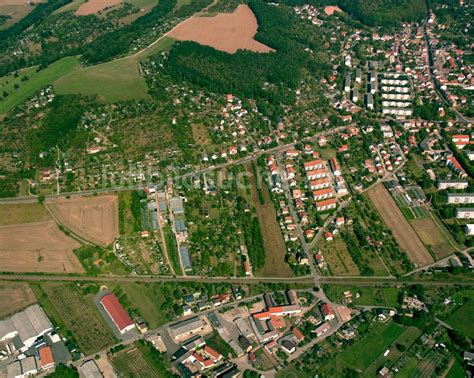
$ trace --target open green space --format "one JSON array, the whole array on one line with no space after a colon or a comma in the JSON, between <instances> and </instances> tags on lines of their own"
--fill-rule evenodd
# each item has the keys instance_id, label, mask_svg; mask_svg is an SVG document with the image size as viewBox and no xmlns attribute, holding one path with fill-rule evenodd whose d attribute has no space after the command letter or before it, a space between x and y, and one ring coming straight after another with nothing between
<instances>
[{"instance_id":1,"label":"open green space","mask_svg":"<svg viewBox=\"0 0 474 378\"><path fill-rule=\"evenodd\" d=\"M160 290L160 286L154 284L124 283L119 286L124 292L131 303L131 306L136 309L139 314L147 323L152 328L156 328L171 320L162 308L164 300L163 294Z\"/></svg>"},{"instance_id":2,"label":"open green space","mask_svg":"<svg viewBox=\"0 0 474 378\"><path fill-rule=\"evenodd\" d=\"M327 296L332 300L336 302L341 302L344 298L343 292L350 291L352 294L352 304L357 305L382 306L383 307L394 307L398 306L398 296L400 291L395 288L379 288L365 287L343 286L338 286L324 285L324 290ZM356 297L356 294L360 294L359 298Z\"/></svg>"},{"instance_id":3,"label":"open green space","mask_svg":"<svg viewBox=\"0 0 474 378\"><path fill-rule=\"evenodd\" d=\"M236 353L235 352L230 346L227 342L224 341L217 331L213 331L213 333L209 336L211 337L206 338L206 344L220 353L225 357L227 358L230 354L233 358L237 357Z\"/></svg>"},{"instance_id":4,"label":"open green space","mask_svg":"<svg viewBox=\"0 0 474 378\"><path fill-rule=\"evenodd\" d=\"M464 305L459 308L448 318L447 323L451 325L454 329L460 332L467 337L474 338L474 322L472 322L472 315L474 312L474 302L471 298L471 300L467 301Z\"/></svg>"},{"instance_id":5,"label":"open green space","mask_svg":"<svg viewBox=\"0 0 474 378\"><path fill-rule=\"evenodd\" d=\"M118 101L144 98L148 98L148 89L144 78L140 75L137 61L132 57L128 57L101 64L83 68L60 78L54 82L55 91L60 94L72 94L95 95L108 102L114 102Z\"/></svg>"},{"instance_id":6,"label":"open green space","mask_svg":"<svg viewBox=\"0 0 474 378\"><path fill-rule=\"evenodd\" d=\"M79 69L79 62L77 58L73 57L66 57L55 62L39 72L36 67L24 69L16 78L13 74L0 78L0 90L8 93L8 97L3 97L0 101L0 114L6 113L11 109L35 94L40 89L50 84L59 78L72 72ZM22 81L24 77L28 77L27 81Z\"/></svg>"},{"instance_id":7,"label":"open green space","mask_svg":"<svg viewBox=\"0 0 474 378\"><path fill-rule=\"evenodd\" d=\"M164 37L148 48L136 54L101 64L83 68L59 78L54 83L55 90L60 94L80 94L93 96L97 95L101 99L107 102L113 102L137 99L149 99L148 87L144 77L140 74L139 61L170 47L175 41L170 38Z\"/></svg>"},{"instance_id":8,"label":"open green space","mask_svg":"<svg viewBox=\"0 0 474 378\"><path fill-rule=\"evenodd\" d=\"M379 355L385 352L388 348L404 331L403 327L393 322L387 323L389 324L376 323L370 333L361 340L353 345L349 350L341 354L341 360L348 366L352 367L360 372L366 370Z\"/></svg>"},{"instance_id":9,"label":"open green space","mask_svg":"<svg viewBox=\"0 0 474 378\"><path fill-rule=\"evenodd\" d=\"M176 240L174 235L170 227L168 226L163 228L165 240L167 246L169 257L174 270L177 275L182 275L182 271L180 261L178 249Z\"/></svg>"}]
</instances>

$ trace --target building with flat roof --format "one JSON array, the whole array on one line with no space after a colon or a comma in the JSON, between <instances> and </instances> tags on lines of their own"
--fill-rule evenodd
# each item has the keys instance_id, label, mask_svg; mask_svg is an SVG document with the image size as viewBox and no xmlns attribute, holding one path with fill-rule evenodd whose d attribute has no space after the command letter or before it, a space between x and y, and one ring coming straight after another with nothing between
<instances>
[{"instance_id":1,"label":"building with flat roof","mask_svg":"<svg viewBox=\"0 0 474 378\"><path fill-rule=\"evenodd\" d=\"M53 329L53 326L42 309L37 303L28 307L24 310L13 315L11 317L0 322L0 341L4 341L12 338L18 336L26 349L33 345L34 341L40 336L45 334Z\"/></svg>"},{"instance_id":2,"label":"building with flat roof","mask_svg":"<svg viewBox=\"0 0 474 378\"><path fill-rule=\"evenodd\" d=\"M126 311L112 292L103 296L100 300L101 304L116 326L121 334L131 330L135 327L134 323Z\"/></svg>"},{"instance_id":3,"label":"building with flat roof","mask_svg":"<svg viewBox=\"0 0 474 378\"><path fill-rule=\"evenodd\" d=\"M199 317L194 317L174 324L170 326L171 333L175 340L183 338L196 333L202 330L205 326L205 322Z\"/></svg>"},{"instance_id":4,"label":"building with flat roof","mask_svg":"<svg viewBox=\"0 0 474 378\"><path fill-rule=\"evenodd\" d=\"M474 208L457 208L455 212L455 217L458 219L470 219L474 218Z\"/></svg>"},{"instance_id":5,"label":"building with flat roof","mask_svg":"<svg viewBox=\"0 0 474 378\"><path fill-rule=\"evenodd\" d=\"M93 360L89 360L80 365L79 370L84 377L85 378L103 378L104 376L98 367L95 361Z\"/></svg>"},{"instance_id":6,"label":"building with flat roof","mask_svg":"<svg viewBox=\"0 0 474 378\"><path fill-rule=\"evenodd\" d=\"M447 203L450 204L469 204L474 203L474 193L448 193L447 196Z\"/></svg>"}]
</instances>

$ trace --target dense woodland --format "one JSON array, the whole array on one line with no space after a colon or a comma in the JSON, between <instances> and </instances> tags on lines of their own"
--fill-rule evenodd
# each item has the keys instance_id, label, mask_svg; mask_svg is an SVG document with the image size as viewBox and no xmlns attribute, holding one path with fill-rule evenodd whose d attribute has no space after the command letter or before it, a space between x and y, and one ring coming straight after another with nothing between
<instances>
[{"instance_id":1,"label":"dense woodland","mask_svg":"<svg viewBox=\"0 0 474 378\"><path fill-rule=\"evenodd\" d=\"M315 75L319 75L330 67L323 54L317 55L323 48L320 39L315 39L298 20L290 8L270 6L260 1L252 0L248 4L254 13L258 21L259 29L255 39L274 49L275 52L258 54L247 51L239 51L233 55L191 42L184 42L178 43L172 48L166 61L165 72L178 82L184 80L205 89L219 93L225 93L230 92L244 98L254 98L266 101L271 104L292 104L295 100L291 92L286 88L295 88L301 78L302 70L306 69ZM311 54L303 49L308 46L315 53Z\"/></svg>"}]
</instances>

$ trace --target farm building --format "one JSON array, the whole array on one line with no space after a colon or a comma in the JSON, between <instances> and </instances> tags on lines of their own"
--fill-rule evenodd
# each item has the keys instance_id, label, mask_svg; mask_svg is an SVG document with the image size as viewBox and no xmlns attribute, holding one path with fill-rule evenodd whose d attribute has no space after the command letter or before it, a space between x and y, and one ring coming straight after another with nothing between
<instances>
[{"instance_id":1,"label":"farm building","mask_svg":"<svg viewBox=\"0 0 474 378\"><path fill-rule=\"evenodd\" d=\"M170 326L170 330L173 336L176 340L183 338L198 332L204 328L205 324L202 319L198 317L193 318L176 323Z\"/></svg>"},{"instance_id":2,"label":"farm building","mask_svg":"<svg viewBox=\"0 0 474 378\"><path fill-rule=\"evenodd\" d=\"M103 307L114 323L117 327L121 334L133 329L135 326L132 320L128 314L119 302L115 295L113 293L109 293L104 296L100 299L100 302Z\"/></svg>"},{"instance_id":3,"label":"farm building","mask_svg":"<svg viewBox=\"0 0 474 378\"><path fill-rule=\"evenodd\" d=\"M173 197L169 200L169 204L171 211L175 214L182 214L184 213L183 198L181 197Z\"/></svg>"},{"instance_id":4,"label":"farm building","mask_svg":"<svg viewBox=\"0 0 474 378\"><path fill-rule=\"evenodd\" d=\"M7 377L24 377L34 375L38 372L38 366L36 358L37 357L31 356L15 361L8 365L7 370Z\"/></svg>"},{"instance_id":5,"label":"farm building","mask_svg":"<svg viewBox=\"0 0 474 378\"><path fill-rule=\"evenodd\" d=\"M40 306L35 304L16 314L7 319L0 321L0 341L4 341L18 336L24 346L19 349L26 349L33 345L35 340L53 329L52 325Z\"/></svg>"},{"instance_id":6,"label":"farm building","mask_svg":"<svg viewBox=\"0 0 474 378\"><path fill-rule=\"evenodd\" d=\"M102 378L103 376L96 363L94 360L89 360L85 362L79 367L80 371L85 378Z\"/></svg>"}]
</instances>

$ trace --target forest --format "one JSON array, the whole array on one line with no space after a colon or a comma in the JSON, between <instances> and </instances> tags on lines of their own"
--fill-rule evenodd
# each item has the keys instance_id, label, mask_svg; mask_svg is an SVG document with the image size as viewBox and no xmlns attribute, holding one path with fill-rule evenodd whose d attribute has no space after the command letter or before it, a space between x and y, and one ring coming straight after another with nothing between
<instances>
[{"instance_id":1,"label":"forest","mask_svg":"<svg viewBox=\"0 0 474 378\"><path fill-rule=\"evenodd\" d=\"M373 0L369 1L365 0L338 0L336 4L358 21L369 26L375 26L385 28L397 27L401 22L411 22L422 21L426 14L426 6L424 0Z\"/></svg>"},{"instance_id":2,"label":"forest","mask_svg":"<svg viewBox=\"0 0 474 378\"><path fill-rule=\"evenodd\" d=\"M315 52L323 50L320 39L314 38L300 22L289 7L274 7L257 0L251 0L248 4L256 16L259 26L255 39L274 49L275 52L265 54L239 50L233 55L191 42L184 42L176 43L170 52L164 68L166 73L178 82L183 80L213 92L224 93L232 93L244 98L248 97L267 101L271 104L293 104L295 99L291 92L286 88L295 88L301 77L302 70L306 69L315 75L330 68L329 63L322 57L318 62L304 49L308 47Z\"/></svg>"}]
</instances>

